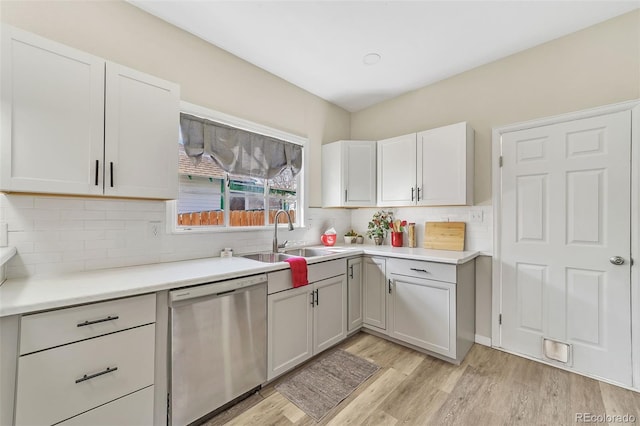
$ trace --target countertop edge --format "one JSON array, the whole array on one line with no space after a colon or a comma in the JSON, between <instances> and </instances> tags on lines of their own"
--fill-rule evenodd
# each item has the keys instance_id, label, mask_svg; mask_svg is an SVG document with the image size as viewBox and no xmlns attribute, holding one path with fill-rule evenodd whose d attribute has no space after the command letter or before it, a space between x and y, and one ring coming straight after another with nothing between
<instances>
[{"instance_id":1,"label":"countertop edge","mask_svg":"<svg viewBox=\"0 0 640 426\"><path fill-rule=\"evenodd\" d=\"M1 267L9 261L17 252L16 248L14 247L0 247L0 267Z\"/></svg>"},{"instance_id":2,"label":"countertop edge","mask_svg":"<svg viewBox=\"0 0 640 426\"><path fill-rule=\"evenodd\" d=\"M0 286L0 299L11 300L8 304L0 303L0 317L31 313L120 298L135 296L197 285L281 270L290 267L286 262L265 263L238 257L234 260L210 258L80 272L53 277L33 277L9 279ZM393 248L388 246L364 246L358 247L339 246L324 248L335 252L329 255L306 258L309 264L341 259L362 255L389 257L461 265L481 255L480 251L452 252L445 252L434 255L425 254L425 249ZM117 278L120 274L128 275L128 280L141 282L136 286L105 289L99 285L87 285L86 282ZM190 272L189 266L195 269L213 269L222 265L225 271L213 273ZM32 297L29 292L36 293L40 291L48 291L58 297ZM71 293L68 286L72 286L77 295ZM184 278L175 278L181 275L188 275ZM233 267L233 262L241 262ZM100 287L103 291L93 291ZM14 250L9 257L15 254ZM180 273L183 267L185 272Z\"/></svg>"}]
</instances>

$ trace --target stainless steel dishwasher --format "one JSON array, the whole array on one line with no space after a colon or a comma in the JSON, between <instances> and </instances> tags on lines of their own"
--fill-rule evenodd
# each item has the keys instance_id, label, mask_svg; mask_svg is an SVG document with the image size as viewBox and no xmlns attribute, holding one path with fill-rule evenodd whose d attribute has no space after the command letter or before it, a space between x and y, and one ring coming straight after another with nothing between
<instances>
[{"instance_id":1,"label":"stainless steel dishwasher","mask_svg":"<svg viewBox=\"0 0 640 426\"><path fill-rule=\"evenodd\" d=\"M170 418L172 426L181 426L193 423L225 404L257 387L266 381L267 359L266 336L267 328L267 301L266 274L247 277L170 291L170 359Z\"/></svg>"}]
</instances>

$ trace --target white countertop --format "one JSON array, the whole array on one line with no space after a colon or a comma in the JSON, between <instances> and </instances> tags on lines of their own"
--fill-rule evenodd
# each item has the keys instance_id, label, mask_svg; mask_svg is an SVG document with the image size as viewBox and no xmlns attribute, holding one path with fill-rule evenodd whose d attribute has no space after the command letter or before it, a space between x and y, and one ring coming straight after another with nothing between
<instances>
[{"instance_id":1,"label":"white countertop","mask_svg":"<svg viewBox=\"0 0 640 426\"><path fill-rule=\"evenodd\" d=\"M82 272L61 275L50 277L34 277L7 279L0 287L0 317L4 316L27 313L135 295L212 282L284 269L289 267L286 262L265 263L240 257L230 258L211 258ZM480 253L468 251L463 252L432 250L416 248L364 245L325 247L335 253L330 255L307 258L309 264L362 254L404 258L454 264L464 263L477 257Z\"/></svg>"},{"instance_id":2,"label":"white countertop","mask_svg":"<svg viewBox=\"0 0 640 426\"><path fill-rule=\"evenodd\" d=\"M0 247L0 267L2 266L10 260L16 253L16 248L14 247Z\"/></svg>"}]
</instances>

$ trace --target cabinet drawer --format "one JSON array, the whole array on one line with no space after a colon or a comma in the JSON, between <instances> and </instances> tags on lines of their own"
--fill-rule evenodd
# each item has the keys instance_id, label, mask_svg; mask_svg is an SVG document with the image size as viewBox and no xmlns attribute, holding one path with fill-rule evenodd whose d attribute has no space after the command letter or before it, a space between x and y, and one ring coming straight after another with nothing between
<instances>
[{"instance_id":1,"label":"cabinet drawer","mask_svg":"<svg viewBox=\"0 0 640 426\"><path fill-rule=\"evenodd\" d=\"M150 386L132 394L96 408L87 412L72 418L59 424L63 426L112 426L116 425L121 426L130 426L153 425L154 386Z\"/></svg>"},{"instance_id":2,"label":"cabinet drawer","mask_svg":"<svg viewBox=\"0 0 640 426\"><path fill-rule=\"evenodd\" d=\"M309 283L313 283L325 279L337 276L346 273L346 259L338 259L335 260L310 264L308 266L308 279ZM268 294L270 294L293 288L290 269L287 269L279 271L268 273Z\"/></svg>"},{"instance_id":3,"label":"cabinet drawer","mask_svg":"<svg viewBox=\"0 0 640 426\"><path fill-rule=\"evenodd\" d=\"M121 299L23 316L21 320L20 349L21 355L69 343L155 322L156 298L154 294L140 296Z\"/></svg>"},{"instance_id":4,"label":"cabinet drawer","mask_svg":"<svg viewBox=\"0 0 640 426\"><path fill-rule=\"evenodd\" d=\"M144 326L19 357L18 364L16 403L16 425L52 424L66 419L153 384L154 380L154 356L155 324ZM107 367L113 370L105 373Z\"/></svg>"},{"instance_id":5,"label":"cabinet drawer","mask_svg":"<svg viewBox=\"0 0 640 426\"><path fill-rule=\"evenodd\" d=\"M387 261L387 271L391 274L423 278L440 281L456 283L456 265L451 264L423 261L389 258Z\"/></svg>"}]
</instances>

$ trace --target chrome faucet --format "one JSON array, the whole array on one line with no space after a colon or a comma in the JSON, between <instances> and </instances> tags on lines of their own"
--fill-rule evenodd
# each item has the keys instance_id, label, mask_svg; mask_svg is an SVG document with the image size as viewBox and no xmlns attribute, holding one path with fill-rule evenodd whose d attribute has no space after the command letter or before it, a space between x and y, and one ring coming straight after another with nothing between
<instances>
[{"instance_id":1,"label":"chrome faucet","mask_svg":"<svg viewBox=\"0 0 640 426\"><path fill-rule=\"evenodd\" d=\"M285 248L286 242L280 245L278 243L277 233L278 231L278 219L280 214L282 213L286 214L288 221L288 227L289 231L293 231L294 228L291 219L289 212L284 210L278 210L275 215L274 220L274 230L273 245L272 249L273 253L277 253L279 248Z\"/></svg>"}]
</instances>

